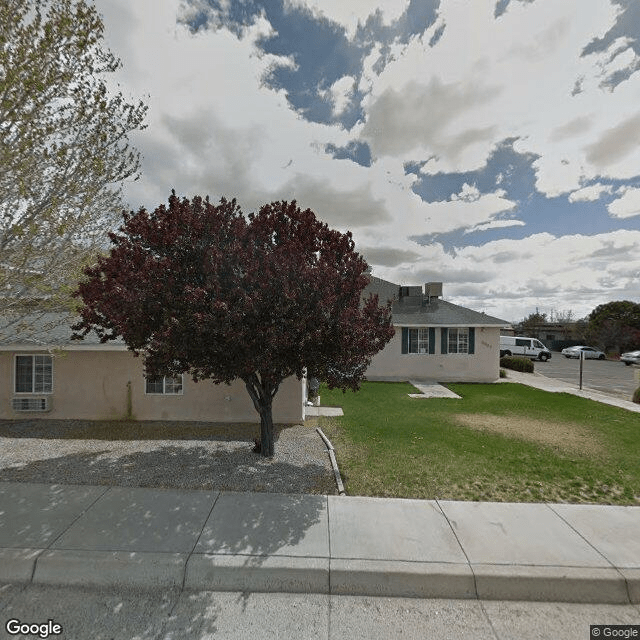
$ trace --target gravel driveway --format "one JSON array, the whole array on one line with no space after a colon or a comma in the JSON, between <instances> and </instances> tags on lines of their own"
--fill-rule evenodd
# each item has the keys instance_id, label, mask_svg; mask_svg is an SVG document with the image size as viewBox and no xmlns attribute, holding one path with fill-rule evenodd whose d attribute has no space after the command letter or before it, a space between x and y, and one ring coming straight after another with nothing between
<instances>
[{"instance_id":1,"label":"gravel driveway","mask_svg":"<svg viewBox=\"0 0 640 640\"><path fill-rule=\"evenodd\" d=\"M309 419L304 426L278 427L274 459L266 459L253 452L254 439L259 433L258 425L226 425L205 423L155 422L103 422L37 419L33 420L0 420L0 481L57 484L80 484L188 489L215 489L229 491L257 491L261 492L335 494L336 490L327 450L315 427L314 421Z\"/></svg>"}]
</instances>

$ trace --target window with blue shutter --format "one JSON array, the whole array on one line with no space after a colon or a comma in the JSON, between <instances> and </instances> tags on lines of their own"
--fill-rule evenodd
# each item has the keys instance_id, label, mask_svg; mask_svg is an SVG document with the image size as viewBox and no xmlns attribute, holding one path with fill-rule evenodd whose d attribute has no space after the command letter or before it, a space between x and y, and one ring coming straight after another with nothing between
<instances>
[{"instance_id":1,"label":"window with blue shutter","mask_svg":"<svg viewBox=\"0 0 640 640\"><path fill-rule=\"evenodd\" d=\"M443 354L473 354L475 347L475 329L472 327L469 328L464 327L460 328L441 328L441 349Z\"/></svg>"},{"instance_id":2,"label":"window with blue shutter","mask_svg":"<svg viewBox=\"0 0 640 640\"><path fill-rule=\"evenodd\" d=\"M420 327L418 328L402 328L402 339L401 354L431 354L435 353L435 332L434 328Z\"/></svg>"}]
</instances>

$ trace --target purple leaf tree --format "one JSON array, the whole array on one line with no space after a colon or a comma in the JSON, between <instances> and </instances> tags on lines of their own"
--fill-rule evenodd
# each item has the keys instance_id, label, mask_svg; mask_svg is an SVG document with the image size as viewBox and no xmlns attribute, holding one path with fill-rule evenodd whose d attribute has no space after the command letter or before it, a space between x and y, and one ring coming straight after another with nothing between
<instances>
[{"instance_id":1,"label":"purple leaf tree","mask_svg":"<svg viewBox=\"0 0 640 640\"><path fill-rule=\"evenodd\" d=\"M93 329L104 342L121 336L134 355L143 354L147 376L190 374L194 381L209 379L218 384L242 379L260 417L260 446L262 456L271 457L274 452L272 404L281 383L292 375L301 380L306 371L327 383L330 388L357 389L372 358L393 336L390 307L380 307L376 295L362 301L362 292L368 281L366 261L355 251L351 234L333 230L318 220L311 210L301 210L295 202L274 202L245 217L234 200L221 199L217 206L199 197L179 199L173 191L168 207L162 205L150 214L143 207L136 213L126 213L118 234L110 234L112 249L92 267L86 269L75 295L81 299L80 322L73 327L79 339Z\"/></svg>"}]
</instances>

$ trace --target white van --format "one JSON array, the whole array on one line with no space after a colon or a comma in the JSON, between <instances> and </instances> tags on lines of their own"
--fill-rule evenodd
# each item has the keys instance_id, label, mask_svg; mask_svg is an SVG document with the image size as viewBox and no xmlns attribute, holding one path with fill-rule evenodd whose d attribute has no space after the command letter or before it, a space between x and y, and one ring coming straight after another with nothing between
<instances>
[{"instance_id":1,"label":"white van","mask_svg":"<svg viewBox=\"0 0 640 640\"><path fill-rule=\"evenodd\" d=\"M544 362L552 357L550 350L542 343L537 339L528 337L512 336L500 336L500 357L513 355L516 356L523 356L539 360Z\"/></svg>"}]
</instances>

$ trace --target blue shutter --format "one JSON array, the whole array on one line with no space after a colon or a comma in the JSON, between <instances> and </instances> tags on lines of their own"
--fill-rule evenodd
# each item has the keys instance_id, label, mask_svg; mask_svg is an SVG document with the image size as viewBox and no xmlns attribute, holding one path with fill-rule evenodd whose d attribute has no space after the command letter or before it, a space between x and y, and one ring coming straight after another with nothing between
<instances>
[{"instance_id":1,"label":"blue shutter","mask_svg":"<svg viewBox=\"0 0 640 640\"><path fill-rule=\"evenodd\" d=\"M448 352L448 328L447 328L442 327L440 331L441 331L441 354L447 354Z\"/></svg>"},{"instance_id":2,"label":"blue shutter","mask_svg":"<svg viewBox=\"0 0 640 640\"><path fill-rule=\"evenodd\" d=\"M402 354L407 354L408 352L409 334L409 329L406 327L402 327L401 351Z\"/></svg>"},{"instance_id":3,"label":"blue shutter","mask_svg":"<svg viewBox=\"0 0 640 640\"><path fill-rule=\"evenodd\" d=\"M474 354L475 346L475 328L471 327L469 329L469 336L468 353L470 354Z\"/></svg>"},{"instance_id":4,"label":"blue shutter","mask_svg":"<svg viewBox=\"0 0 640 640\"><path fill-rule=\"evenodd\" d=\"M435 328L431 327L428 330L429 350L429 354L435 354Z\"/></svg>"}]
</instances>

